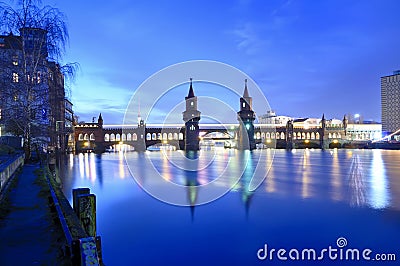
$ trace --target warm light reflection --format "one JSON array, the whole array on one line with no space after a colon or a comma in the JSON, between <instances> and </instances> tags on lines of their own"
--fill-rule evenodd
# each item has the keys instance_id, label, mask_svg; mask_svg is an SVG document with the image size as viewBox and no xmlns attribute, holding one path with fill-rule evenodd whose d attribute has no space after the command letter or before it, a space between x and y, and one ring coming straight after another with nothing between
<instances>
[{"instance_id":1,"label":"warm light reflection","mask_svg":"<svg viewBox=\"0 0 400 266\"><path fill-rule=\"evenodd\" d=\"M84 176L84 156L81 152L78 156L79 160L79 169L80 177L83 178L84 178L85 174Z\"/></svg>"},{"instance_id":2,"label":"warm light reflection","mask_svg":"<svg viewBox=\"0 0 400 266\"><path fill-rule=\"evenodd\" d=\"M163 179L167 181L171 181L172 177L172 175L170 173L171 167L175 167L171 165L170 166L168 158L165 152L164 152L160 154L162 154L162 165L161 174Z\"/></svg>"},{"instance_id":3,"label":"warm light reflection","mask_svg":"<svg viewBox=\"0 0 400 266\"><path fill-rule=\"evenodd\" d=\"M89 155L90 154L86 153L84 155L84 165L85 173L85 177L89 177L90 176L89 161Z\"/></svg>"},{"instance_id":4,"label":"warm light reflection","mask_svg":"<svg viewBox=\"0 0 400 266\"><path fill-rule=\"evenodd\" d=\"M268 149L266 154L265 163L265 172L267 175L266 182L265 180L266 186L266 190L268 193L272 193L276 191L275 177L271 172L273 171L270 167L272 163L274 156L273 151L270 150L272 149Z\"/></svg>"},{"instance_id":5,"label":"warm light reflection","mask_svg":"<svg viewBox=\"0 0 400 266\"><path fill-rule=\"evenodd\" d=\"M71 152L71 154L69 154L68 160L68 164L70 169L73 169L74 165L74 156Z\"/></svg>"},{"instance_id":6,"label":"warm light reflection","mask_svg":"<svg viewBox=\"0 0 400 266\"><path fill-rule=\"evenodd\" d=\"M311 181L309 175L310 169L309 152L308 150L304 150L303 156L302 169L303 167L302 176L302 197L304 198L308 198L312 196L310 190L310 185Z\"/></svg>"},{"instance_id":7,"label":"warm light reflection","mask_svg":"<svg viewBox=\"0 0 400 266\"><path fill-rule=\"evenodd\" d=\"M370 190L369 205L374 208L379 209L385 208L389 205L390 199L390 191L389 191L385 167L385 165L382 159L382 153L378 150L374 150L373 153L371 171L371 185Z\"/></svg>"},{"instance_id":8,"label":"warm light reflection","mask_svg":"<svg viewBox=\"0 0 400 266\"><path fill-rule=\"evenodd\" d=\"M125 169L124 152L122 151L121 150L118 154L119 161L118 161L119 177L122 179L124 179L126 175L125 174Z\"/></svg>"},{"instance_id":9,"label":"warm light reflection","mask_svg":"<svg viewBox=\"0 0 400 266\"><path fill-rule=\"evenodd\" d=\"M94 153L90 153L90 157L89 172L90 174L89 179L93 182L91 183L95 183L97 177L96 170L95 154Z\"/></svg>"}]
</instances>

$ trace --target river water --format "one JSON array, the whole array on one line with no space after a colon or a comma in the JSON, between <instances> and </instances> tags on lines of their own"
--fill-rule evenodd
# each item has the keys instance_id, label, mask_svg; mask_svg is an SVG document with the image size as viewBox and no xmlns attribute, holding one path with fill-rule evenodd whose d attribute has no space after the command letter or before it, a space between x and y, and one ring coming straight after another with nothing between
<instances>
[{"instance_id":1,"label":"river water","mask_svg":"<svg viewBox=\"0 0 400 266\"><path fill-rule=\"evenodd\" d=\"M97 198L97 233L102 237L104 260L107 265L321 265L321 258L324 265L367 265L365 259L355 260L340 258L340 252L346 253L347 249L372 250L367 258L374 259L376 255L396 254L396 262L385 262L385 265L398 265L400 258L400 151L370 150L275 150L246 152L223 150L201 151L197 165L202 171L185 171L178 165L185 162L181 151L135 153L115 153L70 155L62 168L63 190L68 199L72 201L72 188L89 187ZM206 189L186 189L185 200L193 207L176 206L163 202L145 192L141 187L161 187L167 182L182 185L204 185L214 182L218 188L232 188L229 192L216 200L200 206L194 206L203 200ZM240 165L245 158L250 166L256 161L259 167L257 175L269 173L263 183L253 193L247 189L250 181ZM315 249L317 255L316 259L301 259L303 249ZM271 249L285 249L286 261L281 260L276 253L270 254ZM320 253L329 247L337 249L337 258L326 253ZM154 166L153 171L145 163L146 158L151 158ZM155 181L154 169L162 175L161 181ZM289 253L293 249L299 250L299 262L295 252ZM225 173L224 177L218 178L221 171ZM129 168L126 162L125 155L129 163ZM268 256L264 257L266 248Z\"/></svg>"}]
</instances>

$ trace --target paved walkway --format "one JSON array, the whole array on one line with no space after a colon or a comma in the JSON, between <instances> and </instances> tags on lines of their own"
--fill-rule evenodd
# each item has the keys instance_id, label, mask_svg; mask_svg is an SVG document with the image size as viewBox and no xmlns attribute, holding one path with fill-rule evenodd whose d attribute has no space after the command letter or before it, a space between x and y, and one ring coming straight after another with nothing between
<instances>
[{"instance_id":1,"label":"paved walkway","mask_svg":"<svg viewBox=\"0 0 400 266\"><path fill-rule=\"evenodd\" d=\"M34 173L35 169L39 169L39 164L34 165L25 165L21 174L12 182L17 182L8 195L8 199L11 205L10 211L0 222L0 265L68 265L69 261L62 257L61 247L63 242L63 235L60 227L53 222L54 215L50 212L48 205L48 194L43 189L45 183L41 182Z\"/></svg>"}]
</instances>

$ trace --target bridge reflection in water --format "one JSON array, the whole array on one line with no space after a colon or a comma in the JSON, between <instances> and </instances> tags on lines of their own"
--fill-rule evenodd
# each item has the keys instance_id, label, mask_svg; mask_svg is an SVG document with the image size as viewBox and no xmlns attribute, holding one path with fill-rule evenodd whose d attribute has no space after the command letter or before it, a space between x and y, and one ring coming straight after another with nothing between
<instances>
[{"instance_id":1,"label":"bridge reflection in water","mask_svg":"<svg viewBox=\"0 0 400 266\"><path fill-rule=\"evenodd\" d=\"M281 150L268 150L260 161L262 169L268 173L267 179L254 193L249 190L249 183L255 166L251 156L258 155L259 151L247 152L228 149L218 149L211 151L199 151L199 160L195 162L203 171L185 171L174 166L168 158L182 156L184 151L125 153L127 157L134 161L140 175L137 179L139 184L162 186L170 181L187 187L185 197L189 207L175 207L152 198L141 189L131 177L123 153L83 154L67 157L63 179L64 191L70 199L71 188L87 186L96 194L98 201L99 234L103 235L105 261L111 264L124 264L128 261L139 265L163 263L178 265L181 260L190 260L190 251L194 249L203 254L193 265L218 265L219 259L223 258L231 265L252 265L256 263L254 255L261 243L269 242L275 246L302 247L306 244L316 248L333 244L338 234L343 234L355 246L368 243L370 249L390 251L398 250L397 240L400 235L398 224L400 209L400 181L398 177L400 154L396 151L370 150L331 150L325 151L309 149L287 151ZM201 185L214 181L221 187L233 187L232 191L212 203L200 206L195 205L205 192ZM143 165L146 156L150 156L156 168L162 175L163 179L155 179ZM248 163L239 182L235 183L233 178L216 179L220 170L224 169L229 177L236 175L244 162ZM145 256L156 244L165 247L154 257ZM274 160L270 170L267 162L273 155ZM228 159L233 162L226 168ZM212 163L208 165L209 158L213 158ZM218 255L212 251L218 249Z\"/></svg>"}]
</instances>

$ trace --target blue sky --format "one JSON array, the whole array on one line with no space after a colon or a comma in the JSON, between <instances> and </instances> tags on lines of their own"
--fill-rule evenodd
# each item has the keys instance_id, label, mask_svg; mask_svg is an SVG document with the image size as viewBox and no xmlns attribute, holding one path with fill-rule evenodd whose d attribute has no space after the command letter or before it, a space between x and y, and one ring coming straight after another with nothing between
<instances>
[{"instance_id":1,"label":"blue sky","mask_svg":"<svg viewBox=\"0 0 400 266\"><path fill-rule=\"evenodd\" d=\"M380 77L400 68L400 14L400 1L394 0L359 1L337 0L316 1L308 0L281 0L255 1L249 0L227 1L132 1L123 0L105 1L99 0L73 1L44 1L60 9L67 15L70 38L70 42L64 62L80 62L81 69L71 89L71 96L76 114L83 120L89 121L101 111L106 124L122 123L125 109L133 93L149 76L170 65L189 60L214 60L229 64L243 71L253 79L263 91L271 106L278 114L302 117L321 117L323 112L327 118L341 118L348 113L360 113L367 119L380 120ZM159 113L169 113L160 106ZM195 92L203 89L198 83ZM182 99L188 93L184 89ZM225 97L221 91L221 100Z\"/></svg>"}]
</instances>

